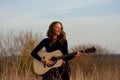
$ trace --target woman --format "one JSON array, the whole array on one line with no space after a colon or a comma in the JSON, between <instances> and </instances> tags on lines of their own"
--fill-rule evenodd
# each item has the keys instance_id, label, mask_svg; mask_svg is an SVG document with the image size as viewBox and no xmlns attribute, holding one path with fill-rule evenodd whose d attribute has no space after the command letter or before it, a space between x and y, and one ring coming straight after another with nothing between
<instances>
[{"instance_id":1,"label":"woman","mask_svg":"<svg viewBox=\"0 0 120 80\"><path fill-rule=\"evenodd\" d=\"M51 23L47 32L47 36L48 38L43 39L36 48L32 51L31 55L38 60L49 66L49 65L53 64L53 61L52 61L48 59L42 59L38 54L37 55L38 51L40 51L44 46L47 52L52 52L56 50L60 50L61 51L63 55L68 54L68 44L66 39L66 35L63 29L63 27L62 23L58 21L55 21ZM42 75L42 80L70 80L70 69L69 65L68 60L72 59L74 56L70 56L72 57L67 57L64 59L63 60L63 65L57 68L52 69L50 70L46 73ZM80 52L77 52L76 56L79 56L80 54Z\"/></svg>"}]
</instances>

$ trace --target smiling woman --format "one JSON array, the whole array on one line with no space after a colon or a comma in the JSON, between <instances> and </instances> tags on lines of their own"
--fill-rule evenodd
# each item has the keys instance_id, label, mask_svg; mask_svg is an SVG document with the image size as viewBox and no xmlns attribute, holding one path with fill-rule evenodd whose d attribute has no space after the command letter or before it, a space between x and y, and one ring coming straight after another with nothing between
<instances>
[{"instance_id":1,"label":"smiling woman","mask_svg":"<svg viewBox=\"0 0 120 80\"><path fill-rule=\"evenodd\" d=\"M45 58L48 56L41 56L40 57L39 52L44 46L45 48L48 53L53 52L57 50L61 50L59 51L63 54L61 55L65 55L68 54L68 44L66 39L66 35L63 29L63 27L62 23L58 21L55 21L51 23L47 32L47 36L48 38L43 39L38 45L32 52L31 54L32 56L43 64L45 69L49 68L52 63L53 65L53 60L50 58ZM50 70L44 74L40 75L44 78L41 80L70 80L70 67L68 61L76 56L77 57L78 56L80 55L80 52L75 52L78 54L75 54L75 56L71 56L63 59L62 64L58 67L54 68Z\"/></svg>"}]
</instances>

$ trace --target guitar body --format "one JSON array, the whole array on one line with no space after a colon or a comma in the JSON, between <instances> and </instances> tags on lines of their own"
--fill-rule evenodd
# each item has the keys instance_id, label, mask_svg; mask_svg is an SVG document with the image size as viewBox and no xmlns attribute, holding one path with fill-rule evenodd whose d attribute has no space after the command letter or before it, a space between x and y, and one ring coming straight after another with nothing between
<instances>
[{"instance_id":1,"label":"guitar body","mask_svg":"<svg viewBox=\"0 0 120 80\"><path fill-rule=\"evenodd\" d=\"M48 65L43 64L43 62L39 61L35 59L34 58L33 65L35 73L39 74L40 75L44 74L48 71L53 68L60 67L62 64L63 60L61 59L57 60L55 64L51 66L46 66ZM44 51L39 52L38 54L41 58L50 59L51 59L51 57L61 56L63 54L58 50L54 51L49 53Z\"/></svg>"},{"instance_id":2,"label":"guitar body","mask_svg":"<svg viewBox=\"0 0 120 80\"><path fill-rule=\"evenodd\" d=\"M62 55L61 51L59 50L55 50L57 51L50 52L50 53L43 51L38 52L38 55L43 59L49 59L54 62L53 64L49 66L44 64L44 63L35 59L34 58L33 65L35 73L40 75L44 74L50 70L50 69L60 67L62 65L63 59L67 58L68 57L76 55L77 52L74 52L70 54ZM88 48L83 51L84 50L79 51L82 53L94 53L96 51L95 47L90 47L92 48Z\"/></svg>"}]
</instances>

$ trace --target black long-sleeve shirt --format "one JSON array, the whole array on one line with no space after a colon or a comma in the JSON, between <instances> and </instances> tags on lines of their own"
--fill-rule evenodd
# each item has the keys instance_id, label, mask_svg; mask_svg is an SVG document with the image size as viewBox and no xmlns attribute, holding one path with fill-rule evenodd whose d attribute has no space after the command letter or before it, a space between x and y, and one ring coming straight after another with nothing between
<instances>
[{"instance_id":1,"label":"black long-sleeve shirt","mask_svg":"<svg viewBox=\"0 0 120 80\"><path fill-rule=\"evenodd\" d=\"M52 46L49 46L50 41L48 40L50 39L46 38L42 40L38 45L32 52L31 55L38 60L41 61L41 58L38 54L39 50L40 51L44 46L47 52L51 52L56 50L60 50L64 56L65 53L66 54L68 54L68 44L66 39L65 41L62 46L59 41L55 41L57 42ZM67 61L73 58L74 57L67 57L63 60L66 61Z\"/></svg>"}]
</instances>

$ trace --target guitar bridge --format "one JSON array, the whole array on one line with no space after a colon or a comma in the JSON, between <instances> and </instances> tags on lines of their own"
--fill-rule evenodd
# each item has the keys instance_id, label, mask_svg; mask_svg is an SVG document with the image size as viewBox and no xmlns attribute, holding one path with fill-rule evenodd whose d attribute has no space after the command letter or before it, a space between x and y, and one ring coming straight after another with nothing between
<instances>
[{"instance_id":1,"label":"guitar bridge","mask_svg":"<svg viewBox=\"0 0 120 80\"><path fill-rule=\"evenodd\" d=\"M45 65L47 64L43 63L44 68L47 66ZM43 56L43 59L45 59L45 56Z\"/></svg>"}]
</instances>

